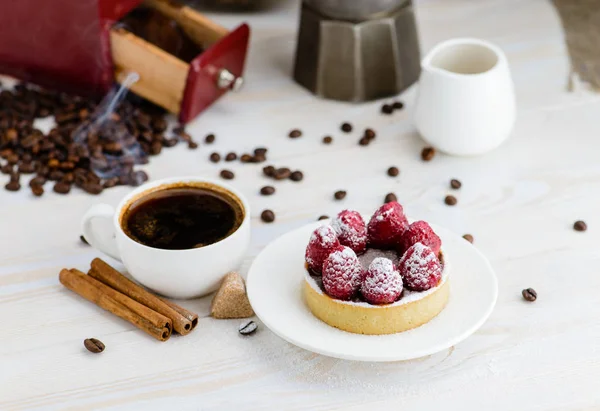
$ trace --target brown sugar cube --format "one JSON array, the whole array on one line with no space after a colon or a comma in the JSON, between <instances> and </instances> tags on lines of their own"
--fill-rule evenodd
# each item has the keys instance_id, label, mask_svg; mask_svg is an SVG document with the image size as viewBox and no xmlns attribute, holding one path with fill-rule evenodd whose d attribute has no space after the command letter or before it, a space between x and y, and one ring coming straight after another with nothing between
<instances>
[{"instance_id":1,"label":"brown sugar cube","mask_svg":"<svg viewBox=\"0 0 600 411\"><path fill-rule=\"evenodd\" d=\"M254 313L247 296L245 284L243 279L237 272L231 272L225 276L219 289L213 298L211 305L211 316L218 319L226 319L245 318L252 317Z\"/></svg>"}]
</instances>

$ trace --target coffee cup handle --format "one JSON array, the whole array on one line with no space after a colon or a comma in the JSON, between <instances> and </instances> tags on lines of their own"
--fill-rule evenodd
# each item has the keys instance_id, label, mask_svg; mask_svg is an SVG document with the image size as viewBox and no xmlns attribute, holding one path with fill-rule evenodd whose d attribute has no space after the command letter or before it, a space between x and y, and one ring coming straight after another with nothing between
<instances>
[{"instance_id":1,"label":"coffee cup handle","mask_svg":"<svg viewBox=\"0 0 600 411\"><path fill-rule=\"evenodd\" d=\"M111 206L107 204L98 204L93 206L87 211L82 220L82 230L85 238L91 246L116 260L121 261L117 246L115 229L112 221L116 210ZM103 220L101 229L93 223L98 219Z\"/></svg>"}]
</instances>

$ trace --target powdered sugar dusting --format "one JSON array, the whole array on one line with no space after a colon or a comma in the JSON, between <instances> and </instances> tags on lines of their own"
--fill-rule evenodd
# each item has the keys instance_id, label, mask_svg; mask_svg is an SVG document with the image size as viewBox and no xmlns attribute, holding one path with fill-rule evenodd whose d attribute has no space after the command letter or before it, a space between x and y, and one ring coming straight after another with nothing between
<instances>
[{"instance_id":1,"label":"powdered sugar dusting","mask_svg":"<svg viewBox=\"0 0 600 411\"><path fill-rule=\"evenodd\" d=\"M366 300L372 303L381 304L387 304L392 303L400 297L403 287L402 278L391 260L387 258L379 257L374 259L370 265L366 276L361 287L361 291Z\"/></svg>"}]
</instances>

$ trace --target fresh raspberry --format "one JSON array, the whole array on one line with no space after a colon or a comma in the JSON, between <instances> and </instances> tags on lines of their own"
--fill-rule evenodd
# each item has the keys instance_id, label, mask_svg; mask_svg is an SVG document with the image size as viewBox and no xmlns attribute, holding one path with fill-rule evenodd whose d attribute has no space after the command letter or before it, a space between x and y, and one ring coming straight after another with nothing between
<instances>
[{"instance_id":1,"label":"fresh raspberry","mask_svg":"<svg viewBox=\"0 0 600 411\"><path fill-rule=\"evenodd\" d=\"M400 298L403 288L403 283L401 275L390 259L382 257L378 257L373 260L370 265L361 287L361 292L366 301L372 304L389 304L394 302Z\"/></svg>"},{"instance_id":2,"label":"fresh raspberry","mask_svg":"<svg viewBox=\"0 0 600 411\"><path fill-rule=\"evenodd\" d=\"M438 285L442 276L442 267L438 258L432 249L420 243L416 243L409 248L404 254L399 263L399 270L404 282L405 286L410 289L416 291L424 291L429 289Z\"/></svg>"},{"instance_id":3,"label":"fresh raspberry","mask_svg":"<svg viewBox=\"0 0 600 411\"><path fill-rule=\"evenodd\" d=\"M312 234L305 253L305 259L308 265L309 269L315 273L320 274L322 270L323 263L328 256L336 249L340 247L340 244L333 228L327 224L316 229Z\"/></svg>"},{"instance_id":4,"label":"fresh raspberry","mask_svg":"<svg viewBox=\"0 0 600 411\"><path fill-rule=\"evenodd\" d=\"M348 247L342 246L342 248L331 253L326 259L323 265L323 285L327 294L334 298L345 300L349 300L359 289L363 276L363 269L354 251Z\"/></svg>"},{"instance_id":5,"label":"fresh raspberry","mask_svg":"<svg viewBox=\"0 0 600 411\"><path fill-rule=\"evenodd\" d=\"M368 240L371 246L378 248L391 248L395 246L399 238L408 227L408 221L403 212L402 206L398 203L394 201L382 205L374 214L368 224Z\"/></svg>"},{"instance_id":6,"label":"fresh raspberry","mask_svg":"<svg viewBox=\"0 0 600 411\"><path fill-rule=\"evenodd\" d=\"M350 247L356 254L361 254L365 252L367 244L367 232L365 223L361 215L356 211L342 210L331 223L338 237L340 244Z\"/></svg>"},{"instance_id":7,"label":"fresh raspberry","mask_svg":"<svg viewBox=\"0 0 600 411\"><path fill-rule=\"evenodd\" d=\"M398 243L398 251L401 255L412 246L417 243L421 243L426 246L432 249L432 250L436 256L438 255L441 247L441 240L426 221L415 221L408 228L401 236Z\"/></svg>"}]
</instances>

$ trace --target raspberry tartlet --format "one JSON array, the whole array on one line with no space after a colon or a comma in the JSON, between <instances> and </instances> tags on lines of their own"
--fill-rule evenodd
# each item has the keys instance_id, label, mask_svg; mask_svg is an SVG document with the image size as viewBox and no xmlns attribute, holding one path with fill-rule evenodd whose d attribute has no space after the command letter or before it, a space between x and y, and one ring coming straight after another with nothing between
<instances>
[{"instance_id":1,"label":"raspberry tartlet","mask_svg":"<svg viewBox=\"0 0 600 411\"><path fill-rule=\"evenodd\" d=\"M320 226L312 235L306 251L306 271L304 287L305 300L313 315L328 324L342 330L358 334L379 335L403 332L427 323L443 310L449 298L449 266L443 250L441 240L429 225L423 221L409 223L400 204L393 202L384 205L377 210L366 225L358 211L344 210L333 219L331 225Z\"/></svg>"}]
</instances>

